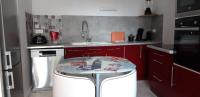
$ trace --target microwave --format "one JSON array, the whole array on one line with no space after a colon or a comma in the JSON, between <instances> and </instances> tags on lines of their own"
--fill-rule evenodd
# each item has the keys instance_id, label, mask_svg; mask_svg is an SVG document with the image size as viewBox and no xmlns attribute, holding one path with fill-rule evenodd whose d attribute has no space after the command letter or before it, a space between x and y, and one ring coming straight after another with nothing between
<instances>
[{"instance_id":1,"label":"microwave","mask_svg":"<svg viewBox=\"0 0 200 97\"><path fill-rule=\"evenodd\" d=\"M190 11L200 10L200 0L177 0L177 13L189 12Z\"/></svg>"}]
</instances>

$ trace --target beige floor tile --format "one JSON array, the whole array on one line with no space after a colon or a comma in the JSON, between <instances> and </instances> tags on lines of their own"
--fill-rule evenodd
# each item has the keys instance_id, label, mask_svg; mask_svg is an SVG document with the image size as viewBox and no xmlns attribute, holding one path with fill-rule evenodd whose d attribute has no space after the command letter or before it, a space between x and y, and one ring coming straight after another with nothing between
<instances>
[{"instance_id":1,"label":"beige floor tile","mask_svg":"<svg viewBox=\"0 0 200 97\"><path fill-rule=\"evenodd\" d=\"M156 97L158 96L154 96L156 95L152 92L151 91L147 82L148 81L138 81L137 86L137 97ZM30 97L52 97L52 91L41 91L39 92L35 92L30 95Z\"/></svg>"}]
</instances>

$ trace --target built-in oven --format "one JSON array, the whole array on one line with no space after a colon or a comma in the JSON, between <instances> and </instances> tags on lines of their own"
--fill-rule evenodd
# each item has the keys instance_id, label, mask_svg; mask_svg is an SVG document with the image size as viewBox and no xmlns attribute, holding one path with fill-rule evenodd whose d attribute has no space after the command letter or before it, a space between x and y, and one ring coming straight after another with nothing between
<instances>
[{"instance_id":1,"label":"built-in oven","mask_svg":"<svg viewBox=\"0 0 200 97\"><path fill-rule=\"evenodd\" d=\"M174 49L176 53L174 55L174 61L175 63L183 66L196 71L200 72L200 16L195 16L193 17L189 17L176 19L175 37Z\"/></svg>"},{"instance_id":2,"label":"built-in oven","mask_svg":"<svg viewBox=\"0 0 200 97\"><path fill-rule=\"evenodd\" d=\"M177 13L187 12L190 11L199 10L200 8L199 3L200 5L200 0L177 0Z\"/></svg>"}]
</instances>

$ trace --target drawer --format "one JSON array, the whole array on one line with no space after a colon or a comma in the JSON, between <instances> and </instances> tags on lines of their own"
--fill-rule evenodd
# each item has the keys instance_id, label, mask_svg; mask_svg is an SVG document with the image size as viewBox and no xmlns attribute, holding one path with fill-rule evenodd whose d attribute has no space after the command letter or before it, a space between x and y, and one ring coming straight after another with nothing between
<instances>
[{"instance_id":1,"label":"drawer","mask_svg":"<svg viewBox=\"0 0 200 97\"><path fill-rule=\"evenodd\" d=\"M162 65L163 64L170 64L168 63L172 62L172 56L166 53L158 51L151 49L150 52L151 60L154 62Z\"/></svg>"}]
</instances>

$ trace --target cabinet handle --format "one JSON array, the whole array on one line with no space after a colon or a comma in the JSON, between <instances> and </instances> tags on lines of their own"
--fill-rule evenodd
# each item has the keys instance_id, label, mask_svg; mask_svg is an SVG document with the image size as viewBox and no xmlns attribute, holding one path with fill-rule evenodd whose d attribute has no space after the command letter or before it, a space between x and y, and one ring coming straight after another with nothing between
<instances>
[{"instance_id":1,"label":"cabinet handle","mask_svg":"<svg viewBox=\"0 0 200 97\"><path fill-rule=\"evenodd\" d=\"M142 59L142 46L140 46L140 59Z\"/></svg>"},{"instance_id":2,"label":"cabinet handle","mask_svg":"<svg viewBox=\"0 0 200 97\"><path fill-rule=\"evenodd\" d=\"M155 62L160 64L164 64L163 63L157 60L152 60Z\"/></svg>"},{"instance_id":3,"label":"cabinet handle","mask_svg":"<svg viewBox=\"0 0 200 97\"><path fill-rule=\"evenodd\" d=\"M157 53L156 53L152 53L158 56L162 57L165 56Z\"/></svg>"},{"instance_id":4,"label":"cabinet handle","mask_svg":"<svg viewBox=\"0 0 200 97\"><path fill-rule=\"evenodd\" d=\"M122 48L110 48L112 49L107 49L110 50L120 50Z\"/></svg>"},{"instance_id":5,"label":"cabinet handle","mask_svg":"<svg viewBox=\"0 0 200 97\"><path fill-rule=\"evenodd\" d=\"M7 85L7 89L10 89L8 90L13 89L14 89L14 85L13 72L8 71L5 73L6 77Z\"/></svg>"},{"instance_id":6,"label":"cabinet handle","mask_svg":"<svg viewBox=\"0 0 200 97\"><path fill-rule=\"evenodd\" d=\"M153 78L160 82L161 82L163 81L156 76L154 75L153 74Z\"/></svg>"},{"instance_id":7,"label":"cabinet handle","mask_svg":"<svg viewBox=\"0 0 200 97\"><path fill-rule=\"evenodd\" d=\"M5 53L6 57L6 64L5 68L6 70L11 69L12 69L12 64L11 53L12 52L8 51Z\"/></svg>"},{"instance_id":8,"label":"cabinet handle","mask_svg":"<svg viewBox=\"0 0 200 97\"><path fill-rule=\"evenodd\" d=\"M102 50L104 49L88 49L88 50L92 50L96 51L97 50L97 51Z\"/></svg>"},{"instance_id":9,"label":"cabinet handle","mask_svg":"<svg viewBox=\"0 0 200 97\"><path fill-rule=\"evenodd\" d=\"M80 51L83 51L81 50L68 50L68 52Z\"/></svg>"},{"instance_id":10,"label":"cabinet handle","mask_svg":"<svg viewBox=\"0 0 200 97\"><path fill-rule=\"evenodd\" d=\"M171 87L175 86L174 85L174 67L172 65L171 77Z\"/></svg>"}]
</instances>

